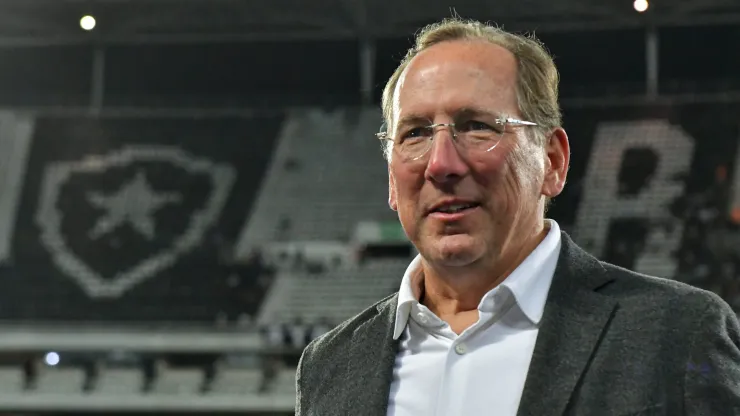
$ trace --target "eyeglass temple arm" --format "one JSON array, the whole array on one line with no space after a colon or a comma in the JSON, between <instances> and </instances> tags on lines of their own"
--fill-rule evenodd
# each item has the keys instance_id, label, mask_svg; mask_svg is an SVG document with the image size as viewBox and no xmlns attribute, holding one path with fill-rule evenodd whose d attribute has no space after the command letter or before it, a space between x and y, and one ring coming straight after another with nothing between
<instances>
[{"instance_id":1,"label":"eyeglass temple arm","mask_svg":"<svg viewBox=\"0 0 740 416\"><path fill-rule=\"evenodd\" d=\"M387 132L379 132L374 135L380 140L389 140Z\"/></svg>"},{"instance_id":2,"label":"eyeglass temple arm","mask_svg":"<svg viewBox=\"0 0 740 416\"><path fill-rule=\"evenodd\" d=\"M507 123L517 125L536 126L537 126L537 123L521 120L510 118L505 119L506 124Z\"/></svg>"}]
</instances>

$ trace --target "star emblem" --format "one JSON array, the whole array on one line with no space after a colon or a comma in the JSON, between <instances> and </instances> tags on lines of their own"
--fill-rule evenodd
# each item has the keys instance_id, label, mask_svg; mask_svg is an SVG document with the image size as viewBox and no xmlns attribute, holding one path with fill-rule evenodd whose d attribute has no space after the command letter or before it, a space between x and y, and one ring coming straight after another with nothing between
<instances>
[{"instance_id":1,"label":"star emblem","mask_svg":"<svg viewBox=\"0 0 740 416\"><path fill-rule=\"evenodd\" d=\"M159 192L151 187L143 172L138 172L135 178L121 187L118 191L110 195L106 195L96 192L87 193L87 198L91 205L106 210L106 214L100 217L88 235L92 240L96 240L126 223L130 224L137 232L150 240L154 239L155 229L155 221L154 214L166 204L180 202L182 198L180 194Z\"/></svg>"}]
</instances>

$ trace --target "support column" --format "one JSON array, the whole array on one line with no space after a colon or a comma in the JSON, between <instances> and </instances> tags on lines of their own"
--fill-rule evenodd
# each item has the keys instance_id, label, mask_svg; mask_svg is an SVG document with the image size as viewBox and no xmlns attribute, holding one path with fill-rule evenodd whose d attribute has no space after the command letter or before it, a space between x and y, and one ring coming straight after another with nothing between
<instances>
[{"instance_id":1,"label":"support column","mask_svg":"<svg viewBox=\"0 0 740 416\"><path fill-rule=\"evenodd\" d=\"M99 114L103 106L105 83L105 64L106 62L105 47L101 45L97 45L93 52L92 71L90 101L90 109L92 114Z\"/></svg>"},{"instance_id":2,"label":"support column","mask_svg":"<svg viewBox=\"0 0 740 416\"><path fill-rule=\"evenodd\" d=\"M371 105L373 101L373 96L375 79L376 49L375 41L369 38L365 38L360 43L360 57L359 61L360 65L360 91L363 105Z\"/></svg>"},{"instance_id":3,"label":"support column","mask_svg":"<svg viewBox=\"0 0 740 416\"><path fill-rule=\"evenodd\" d=\"M659 92L659 38L657 27L652 25L647 28L645 41L646 43L646 96L650 99L657 99Z\"/></svg>"}]
</instances>

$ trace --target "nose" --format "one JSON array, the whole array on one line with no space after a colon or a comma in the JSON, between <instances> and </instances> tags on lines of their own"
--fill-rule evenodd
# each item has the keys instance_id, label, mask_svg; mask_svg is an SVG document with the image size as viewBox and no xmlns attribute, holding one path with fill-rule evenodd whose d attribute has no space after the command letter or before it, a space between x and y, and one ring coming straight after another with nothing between
<instances>
[{"instance_id":1,"label":"nose","mask_svg":"<svg viewBox=\"0 0 740 416\"><path fill-rule=\"evenodd\" d=\"M444 183L456 180L468 173L469 169L468 165L459 152L453 138L452 133L448 127L437 131L436 136L432 143L425 173L426 179L439 183Z\"/></svg>"}]
</instances>

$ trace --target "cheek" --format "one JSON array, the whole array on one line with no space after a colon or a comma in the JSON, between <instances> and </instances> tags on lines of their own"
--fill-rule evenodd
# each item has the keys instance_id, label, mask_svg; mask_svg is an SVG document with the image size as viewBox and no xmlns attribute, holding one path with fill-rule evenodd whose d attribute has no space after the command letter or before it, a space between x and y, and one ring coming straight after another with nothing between
<instances>
[{"instance_id":1,"label":"cheek","mask_svg":"<svg viewBox=\"0 0 740 416\"><path fill-rule=\"evenodd\" d=\"M471 171L475 181L481 188L485 189L487 194L497 194L501 192L502 186L506 186L506 182L510 174L510 165L505 154L498 153L495 148L492 152L485 154L473 159L470 159Z\"/></svg>"},{"instance_id":2,"label":"cheek","mask_svg":"<svg viewBox=\"0 0 740 416\"><path fill-rule=\"evenodd\" d=\"M514 187L521 193L529 194L533 192L538 193L541 187L541 183L544 175L544 161L541 149L532 144L529 144L522 147L518 147L511 152L507 161L510 179Z\"/></svg>"},{"instance_id":3,"label":"cheek","mask_svg":"<svg viewBox=\"0 0 740 416\"><path fill-rule=\"evenodd\" d=\"M485 157L472 161L473 169L476 176L476 181L485 191L489 198L489 203L496 212L505 212L521 205L521 200L531 195L538 197L540 188L537 179L541 177L544 168L535 155L531 155L531 149L515 148L500 149L496 148L493 153ZM506 150L499 152L495 150Z\"/></svg>"},{"instance_id":4,"label":"cheek","mask_svg":"<svg viewBox=\"0 0 740 416\"><path fill-rule=\"evenodd\" d=\"M396 190L397 200L397 212L400 223L406 234L411 241L417 241L421 230L421 224L422 218L419 214L420 208L418 202L420 198L420 188L416 186L413 178L404 178L407 180L397 180L402 178L397 178Z\"/></svg>"},{"instance_id":5,"label":"cheek","mask_svg":"<svg viewBox=\"0 0 740 416\"><path fill-rule=\"evenodd\" d=\"M418 171L402 167L394 168L395 188L395 193L398 206L399 214L408 216L410 212L414 210L421 190L424 184L423 171Z\"/></svg>"}]
</instances>

